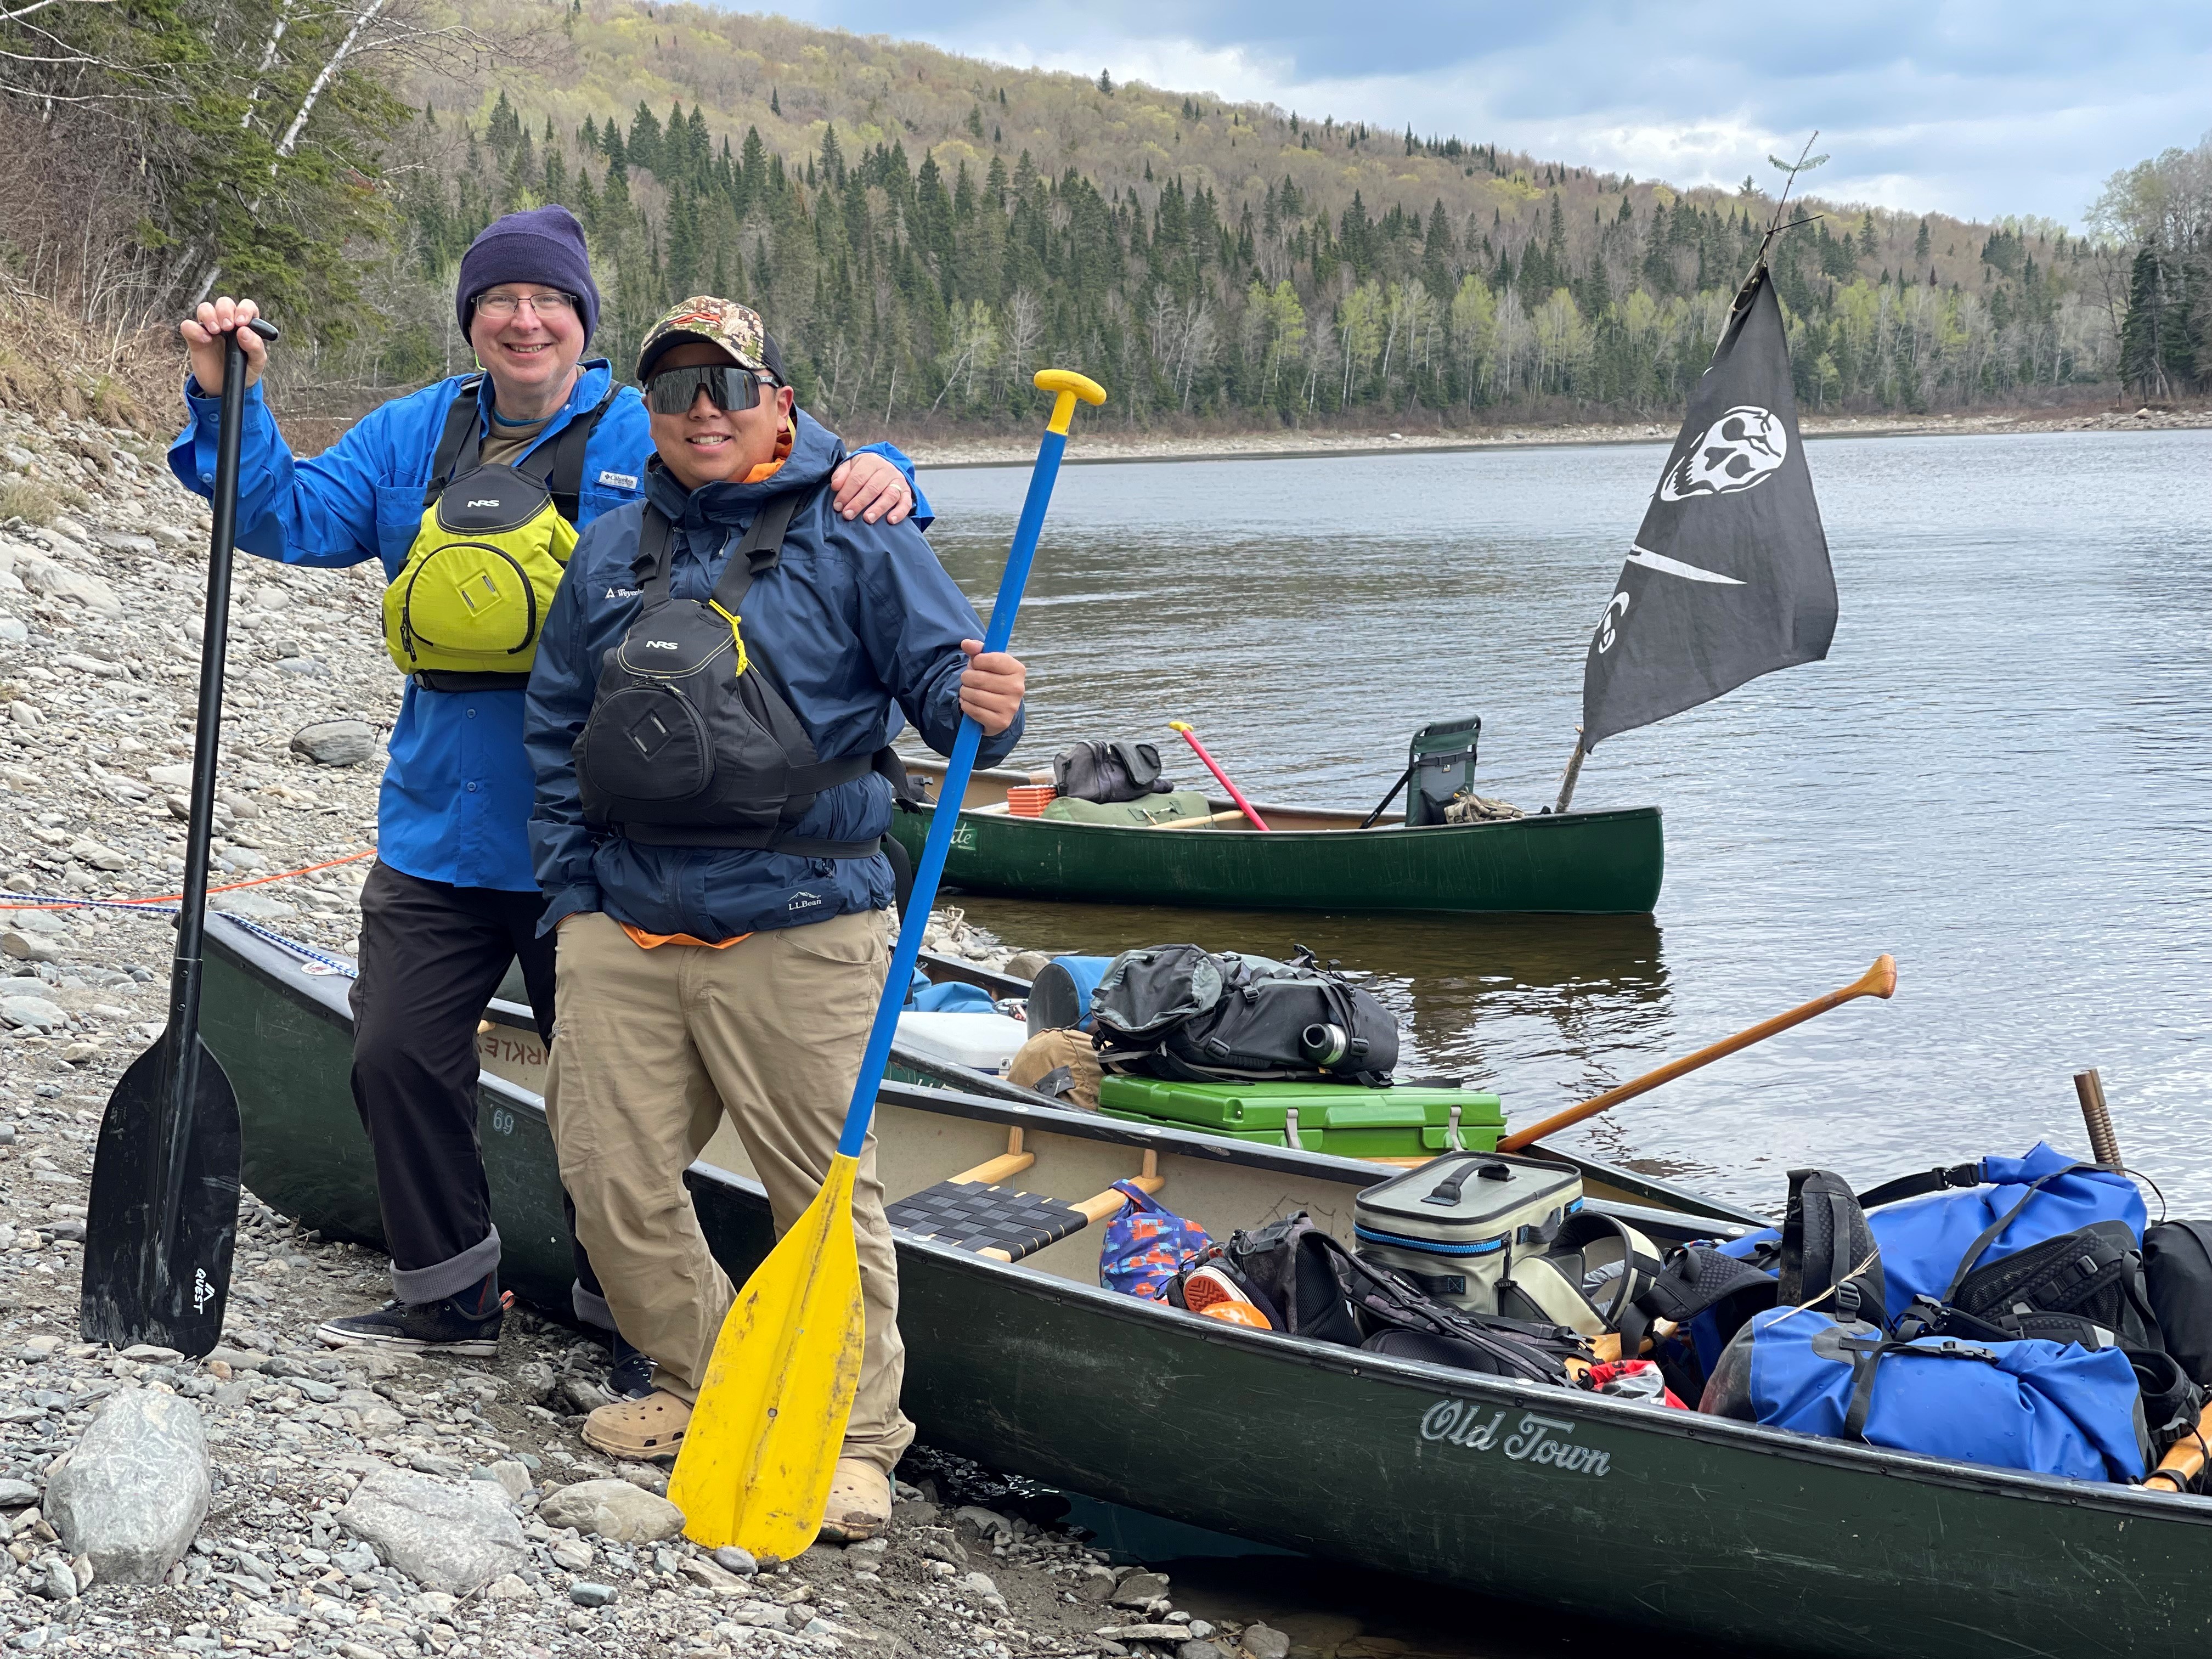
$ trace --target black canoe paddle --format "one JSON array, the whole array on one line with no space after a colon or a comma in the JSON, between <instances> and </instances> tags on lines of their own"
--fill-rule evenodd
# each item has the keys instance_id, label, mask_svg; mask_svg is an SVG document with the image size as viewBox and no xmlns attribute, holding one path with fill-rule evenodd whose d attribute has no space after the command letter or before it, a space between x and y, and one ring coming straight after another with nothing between
<instances>
[{"instance_id":1,"label":"black canoe paddle","mask_svg":"<svg viewBox=\"0 0 2212 1659\"><path fill-rule=\"evenodd\" d=\"M84 1338L119 1348L149 1342L198 1358L212 1350L220 1338L231 1272L240 1184L240 1127L235 1095L222 1066L198 1036L204 928L241 447L245 372L243 351L234 329L226 341L185 862L167 1026L161 1038L130 1066L110 1097L98 1136L88 1210L80 1316ZM258 319L244 325L270 342L278 338L275 327Z\"/></svg>"}]
</instances>

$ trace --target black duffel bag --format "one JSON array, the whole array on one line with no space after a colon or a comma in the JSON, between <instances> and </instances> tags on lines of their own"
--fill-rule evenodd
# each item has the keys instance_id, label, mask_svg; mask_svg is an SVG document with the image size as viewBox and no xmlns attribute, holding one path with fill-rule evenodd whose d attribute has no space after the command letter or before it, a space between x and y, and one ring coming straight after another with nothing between
<instances>
[{"instance_id":1,"label":"black duffel bag","mask_svg":"<svg viewBox=\"0 0 2212 1659\"><path fill-rule=\"evenodd\" d=\"M1293 1081L1388 1086L1399 1056L1395 1019L1377 998L1320 965L1302 946L1289 963L1232 953L1216 955L1193 945L1177 944L1124 952L1114 960L1093 992L1091 1005L1102 1070L1195 1081Z\"/></svg>"},{"instance_id":2,"label":"black duffel bag","mask_svg":"<svg viewBox=\"0 0 2212 1659\"><path fill-rule=\"evenodd\" d=\"M1160 755L1153 744L1127 740L1080 742L1054 755L1052 769L1058 795L1101 804L1134 801L1152 794L1171 793L1174 787L1163 777Z\"/></svg>"}]
</instances>

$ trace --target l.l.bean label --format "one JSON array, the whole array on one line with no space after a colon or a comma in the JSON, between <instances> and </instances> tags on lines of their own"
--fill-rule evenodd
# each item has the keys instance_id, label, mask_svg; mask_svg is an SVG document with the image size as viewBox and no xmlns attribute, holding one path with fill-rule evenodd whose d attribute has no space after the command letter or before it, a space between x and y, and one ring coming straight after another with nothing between
<instances>
[{"instance_id":1,"label":"l.l.bean label","mask_svg":"<svg viewBox=\"0 0 2212 1659\"><path fill-rule=\"evenodd\" d=\"M1421 1440L1446 1443L1475 1453L1500 1449L1509 1460L1550 1466L1563 1471L1602 1478L1609 1472L1609 1452L1572 1442L1576 1425L1569 1420L1545 1416L1532 1411L1521 1413L1513 1426L1507 1428L1508 1408L1486 1409L1474 1402L1447 1399L1430 1407L1419 1423Z\"/></svg>"}]
</instances>

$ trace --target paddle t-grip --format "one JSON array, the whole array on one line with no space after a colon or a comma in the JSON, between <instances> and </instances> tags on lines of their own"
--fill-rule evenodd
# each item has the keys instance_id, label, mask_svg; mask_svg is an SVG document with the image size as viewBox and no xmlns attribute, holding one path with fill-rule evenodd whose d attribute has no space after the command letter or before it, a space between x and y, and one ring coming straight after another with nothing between
<instances>
[{"instance_id":1,"label":"paddle t-grip","mask_svg":"<svg viewBox=\"0 0 2212 1659\"><path fill-rule=\"evenodd\" d=\"M2094 1163L2117 1170L2122 1168L2122 1158L2097 1069L2090 1068L2075 1073L2073 1079L2086 1126Z\"/></svg>"}]
</instances>

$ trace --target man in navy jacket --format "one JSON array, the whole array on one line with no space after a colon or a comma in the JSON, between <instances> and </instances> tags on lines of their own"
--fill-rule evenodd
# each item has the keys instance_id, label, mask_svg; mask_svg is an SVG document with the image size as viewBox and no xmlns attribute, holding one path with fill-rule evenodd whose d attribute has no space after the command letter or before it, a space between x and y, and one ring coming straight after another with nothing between
<instances>
[{"instance_id":1,"label":"man in navy jacket","mask_svg":"<svg viewBox=\"0 0 2212 1659\"><path fill-rule=\"evenodd\" d=\"M523 745L520 690L438 690L410 679L392 730L380 800L378 861L363 891L353 1091L373 1146L395 1297L380 1310L325 1322L323 1340L477 1356L494 1352L501 1324L500 1249L477 1138L477 1022L510 962L519 958L543 1037L551 1037L554 963L526 842L532 783ZM278 432L258 386L267 347L251 330L240 334L246 373L238 544L250 553L289 563L336 568L376 559L397 578L420 527L440 441L457 398L475 398L480 462L522 462L588 422L576 496L577 527L638 498L651 444L643 403L603 359L581 361L600 307L580 226L563 207L507 215L476 238L459 267L457 311L483 374L447 380L369 412L321 456L296 459ZM258 313L253 301L222 298L203 305L179 326L192 359L185 393L191 420L170 452L172 471L188 488L211 492L226 332ZM896 522L914 499L897 453L857 455L841 475L838 510ZM579 1257L575 1311L588 1322L612 1328L588 1263ZM639 1384L644 1367L617 1365L617 1390Z\"/></svg>"},{"instance_id":2,"label":"man in navy jacket","mask_svg":"<svg viewBox=\"0 0 2212 1659\"><path fill-rule=\"evenodd\" d=\"M891 870L872 844L891 823L891 787L873 772L822 789L778 837L811 843L802 850L688 843L631 806L627 826L587 822L574 751L599 697L603 660L638 621L652 539L641 536L648 512L662 515L671 600L707 601L740 541L772 501L798 496L775 562L757 574L729 619L753 673L765 669L822 763L861 761L881 745L895 704L933 749L949 753L964 711L984 727L981 764L1003 759L1020 737L1024 668L1011 655L983 653L977 616L914 527L842 520L823 488L844 455L841 441L796 409L773 343L745 307L705 297L677 307L648 337L640 358L657 455L645 476L646 502L607 514L582 538L549 619L527 694L526 738L538 781L532 840L550 927L557 927L560 1030L546 1104L580 1241L593 1256L621 1328L656 1361L654 1392L595 1411L583 1430L587 1444L619 1455L650 1458L675 1451L734 1291L707 1249L682 1176L726 1116L781 1231L803 1214L826 1176L888 966ZM866 1322L860 1377L823 1528L832 1540L869 1537L890 1518L890 1473L913 1433L897 1405L903 1354L896 1328L896 1263L871 1142L861 1160L854 1206ZM848 856L817 856L825 843L845 843Z\"/></svg>"}]
</instances>

